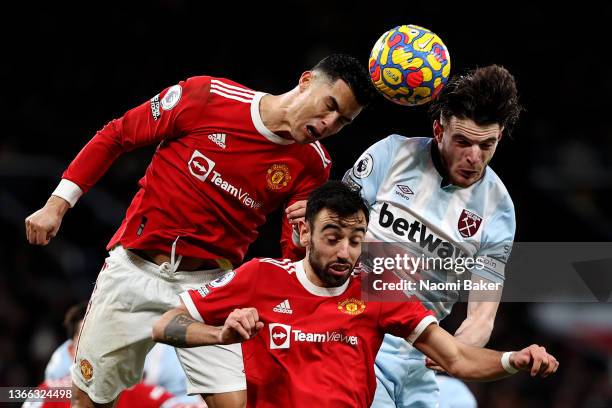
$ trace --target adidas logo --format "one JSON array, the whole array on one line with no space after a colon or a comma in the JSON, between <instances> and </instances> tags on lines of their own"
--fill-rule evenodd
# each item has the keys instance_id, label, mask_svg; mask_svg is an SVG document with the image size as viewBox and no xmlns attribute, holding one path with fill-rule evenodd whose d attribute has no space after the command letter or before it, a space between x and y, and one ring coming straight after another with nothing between
<instances>
[{"instance_id":1,"label":"adidas logo","mask_svg":"<svg viewBox=\"0 0 612 408\"><path fill-rule=\"evenodd\" d=\"M274 312L288 314L292 314L293 312L290 306L288 299L287 299L275 306L273 309Z\"/></svg>"},{"instance_id":2,"label":"adidas logo","mask_svg":"<svg viewBox=\"0 0 612 408\"><path fill-rule=\"evenodd\" d=\"M207 137L220 147L224 149L226 148L226 134L224 133L214 133L216 134L211 134Z\"/></svg>"}]
</instances>

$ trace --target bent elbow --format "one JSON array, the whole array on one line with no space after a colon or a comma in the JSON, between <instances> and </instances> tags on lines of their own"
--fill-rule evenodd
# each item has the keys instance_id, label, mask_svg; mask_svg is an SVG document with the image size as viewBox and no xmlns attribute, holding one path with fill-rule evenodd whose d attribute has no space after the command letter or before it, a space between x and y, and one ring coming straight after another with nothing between
<instances>
[{"instance_id":1,"label":"bent elbow","mask_svg":"<svg viewBox=\"0 0 612 408\"><path fill-rule=\"evenodd\" d=\"M469 376L469 370L464 363L458 358L456 358L451 361L447 363L445 369L450 376L460 379L467 379Z\"/></svg>"},{"instance_id":2,"label":"bent elbow","mask_svg":"<svg viewBox=\"0 0 612 408\"><path fill-rule=\"evenodd\" d=\"M461 365L457 362L450 364L446 369L447 373L452 377L461 379L463 378L462 376L463 372Z\"/></svg>"},{"instance_id":3,"label":"bent elbow","mask_svg":"<svg viewBox=\"0 0 612 408\"><path fill-rule=\"evenodd\" d=\"M159 319L153 326L151 336L152 340L156 342L163 342L164 338L164 332L165 326L163 323L163 319Z\"/></svg>"}]
</instances>

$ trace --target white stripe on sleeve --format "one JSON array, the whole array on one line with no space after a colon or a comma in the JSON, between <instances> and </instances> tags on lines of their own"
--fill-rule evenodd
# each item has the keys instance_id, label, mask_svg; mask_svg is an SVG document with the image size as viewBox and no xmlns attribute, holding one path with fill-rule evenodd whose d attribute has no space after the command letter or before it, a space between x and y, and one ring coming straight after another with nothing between
<instances>
[{"instance_id":1,"label":"white stripe on sleeve","mask_svg":"<svg viewBox=\"0 0 612 408\"><path fill-rule=\"evenodd\" d=\"M179 295L184 305L185 305L191 316L193 318L203 323L205 322L196 307L191 297L187 291L183 292Z\"/></svg>"},{"instance_id":2,"label":"white stripe on sleeve","mask_svg":"<svg viewBox=\"0 0 612 408\"><path fill-rule=\"evenodd\" d=\"M437 320L433 315L428 315L422 319L412 332L406 339L410 344L413 344L428 326L433 323L438 324Z\"/></svg>"}]
</instances>

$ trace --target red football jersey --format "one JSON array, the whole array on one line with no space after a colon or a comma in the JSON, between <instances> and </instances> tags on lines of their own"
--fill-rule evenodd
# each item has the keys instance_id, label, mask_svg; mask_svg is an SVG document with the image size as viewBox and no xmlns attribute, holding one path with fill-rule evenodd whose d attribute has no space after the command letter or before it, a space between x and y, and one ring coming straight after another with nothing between
<instances>
[{"instance_id":1,"label":"red football jersey","mask_svg":"<svg viewBox=\"0 0 612 408\"><path fill-rule=\"evenodd\" d=\"M172 404L173 394L169 393L165 388L154 385L142 383L139 383L122 391L118 398L118 400L115 408L130 408L134 407L145 408L164 408L169 406Z\"/></svg>"},{"instance_id":2,"label":"red football jersey","mask_svg":"<svg viewBox=\"0 0 612 408\"><path fill-rule=\"evenodd\" d=\"M331 163L327 153L320 143L301 145L280 137L265 127L259 112L260 101L264 95L229 80L202 76L192 78L166 89L149 101L127 112L124 116L109 123L86 145L66 170L62 177L73 182L85 192L96 183L121 153L146 145L159 144L122 224L109 243L109 248L120 242L126 248L162 250L168 253L176 240L176 254L207 259L226 259L236 265L242 261L248 247L257 237L257 228L265 222L266 215L278 208L307 198L310 192L328 179ZM284 256L294 258L302 251L296 248L291 239L292 230L284 216L281 245Z\"/></svg>"},{"instance_id":3,"label":"red football jersey","mask_svg":"<svg viewBox=\"0 0 612 408\"><path fill-rule=\"evenodd\" d=\"M220 327L234 308L255 307L258 311L260 319L265 325L258 335L242 344L247 385L248 407L369 407L373 399L376 386L374 370L374 362L385 332L414 341L428 325L437 320L418 301L400 302L369 302L361 300L361 275L352 276L342 287L330 288L318 287L308 280L302 262L292 263L288 260L276 260L264 258L253 260L200 288L182 293L181 298L193 318Z\"/></svg>"},{"instance_id":4,"label":"red football jersey","mask_svg":"<svg viewBox=\"0 0 612 408\"><path fill-rule=\"evenodd\" d=\"M143 383L139 383L122 391L118 398L116 408L131 408L135 407L144 408L178 408L186 405L174 402L174 396L162 387ZM33 402L27 401L22 408L71 408L70 399L64 399L66 400L54 402L41 400ZM37 389L46 391L58 387L64 388L63 393L72 387L72 381L70 376L57 380L48 380L39 385Z\"/></svg>"}]
</instances>

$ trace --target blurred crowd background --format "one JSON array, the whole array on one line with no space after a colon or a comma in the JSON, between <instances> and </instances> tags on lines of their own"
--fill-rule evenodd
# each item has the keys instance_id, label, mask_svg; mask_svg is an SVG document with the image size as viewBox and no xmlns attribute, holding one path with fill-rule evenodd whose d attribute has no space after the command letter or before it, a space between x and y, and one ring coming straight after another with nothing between
<instances>
[{"instance_id":1,"label":"blurred crowd background","mask_svg":"<svg viewBox=\"0 0 612 408\"><path fill-rule=\"evenodd\" d=\"M504 65L515 75L526 111L511 138L503 139L492 164L514 198L517 220L517 241L604 242L612 240L612 144L609 97L612 87L607 58L612 5L581 3L551 6L534 2L366 2L304 1L229 3L169 0L112 4L106 2L14 4L3 13L0 111L3 125L0 144L0 386L39 384L49 355L65 338L61 323L67 307L88 298L105 255L105 245L120 222L155 147L143 149L121 157L100 182L67 215L58 236L46 247L31 247L25 241L24 218L43 205L70 161L101 126L171 85L190 76L206 74L229 78L257 90L278 94L295 86L300 74L330 52L350 53L366 63L371 47L384 31L401 24L417 24L433 30L447 43L452 59L452 74L492 63ZM557 376L534 380L523 374L498 383L470 385L482 407L612 407L612 305L608 303L546 305L546 310L534 303L502 303L489 347L510 349L536 342L544 345L562 362ZM381 99L340 134L324 141L334 161L332 177L339 179L369 145L392 133L414 136L430 136L431 126L426 107L412 108L397 106ZM249 256L277 256L278 214L261 230L260 239L249 249ZM444 325L455 329L464 317L465 305L459 305ZM578 312L564 330L555 330L545 323L555 319L567 321L570 311ZM604 316L585 327L580 316ZM554 280L554 270L541 270Z\"/></svg>"}]
</instances>

